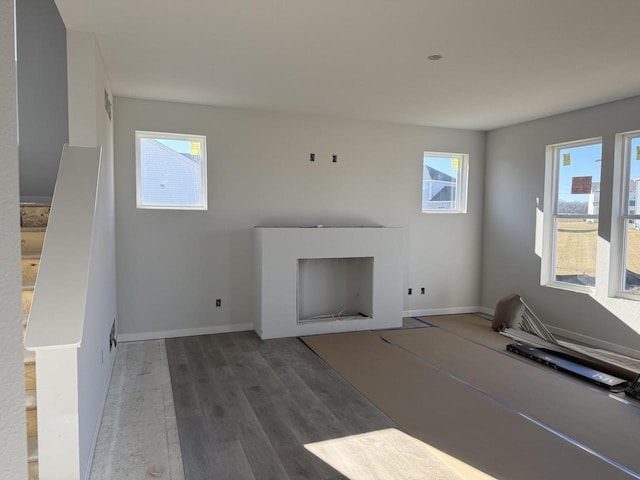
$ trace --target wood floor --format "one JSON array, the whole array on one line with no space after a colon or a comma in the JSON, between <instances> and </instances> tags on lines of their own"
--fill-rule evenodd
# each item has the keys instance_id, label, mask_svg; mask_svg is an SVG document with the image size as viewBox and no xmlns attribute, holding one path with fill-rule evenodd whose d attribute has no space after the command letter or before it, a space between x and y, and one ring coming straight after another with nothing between
<instances>
[{"instance_id":1,"label":"wood floor","mask_svg":"<svg viewBox=\"0 0 640 480\"><path fill-rule=\"evenodd\" d=\"M261 341L253 331L236 333L167 339L166 343L186 480L215 479L275 479L340 479L347 478L308 451L305 444L397 427L391 420L346 382L299 340L294 338Z\"/></svg>"},{"instance_id":2,"label":"wood floor","mask_svg":"<svg viewBox=\"0 0 640 480\"><path fill-rule=\"evenodd\" d=\"M166 339L166 346L186 480L215 479L356 479L395 480L508 478L521 479L556 478L609 479L640 478L640 463L636 450L640 437L635 428L640 410L639 404L505 351L510 340L491 331L488 320L473 315L406 319L403 330L306 337L306 341L324 361L297 338L261 341L254 332Z\"/></svg>"}]
</instances>

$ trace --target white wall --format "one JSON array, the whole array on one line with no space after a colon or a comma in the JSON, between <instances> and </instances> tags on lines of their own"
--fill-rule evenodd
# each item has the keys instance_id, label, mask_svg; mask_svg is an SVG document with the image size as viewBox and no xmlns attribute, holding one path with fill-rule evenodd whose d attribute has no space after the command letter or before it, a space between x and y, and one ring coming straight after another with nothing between
<instances>
[{"instance_id":1,"label":"white wall","mask_svg":"<svg viewBox=\"0 0 640 480\"><path fill-rule=\"evenodd\" d=\"M70 140L76 144L65 148L54 195L50 220L25 344L36 352L39 424L38 435L40 478L84 479L88 477L116 350L110 348L110 331L117 315L115 280L115 229L113 171L113 129L105 108L105 90L111 92L103 60L93 34L82 32L68 31L68 59Z\"/></svg>"},{"instance_id":2,"label":"white wall","mask_svg":"<svg viewBox=\"0 0 640 480\"><path fill-rule=\"evenodd\" d=\"M222 331L253 319L253 264L252 227L256 225L381 225L407 228L405 287L413 286L415 295L404 297L404 310L414 312L479 305L479 296L485 133L479 132L332 119L326 117L265 112L118 98L114 99L116 216L119 328L125 339L188 333L188 329ZM135 172L134 133L136 129L207 135L210 210L203 212L138 210L135 206ZM426 150L470 153L469 213L465 215L423 215L421 211L422 154ZM311 151L317 155L314 164L308 161ZM424 296L415 293L421 286L427 288ZM215 299L222 298L222 308L214 307ZM338 164L331 163L331 154L338 154Z\"/></svg>"},{"instance_id":3,"label":"white wall","mask_svg":"<svg viewBox=\"0 0 640 480\"><path fill-rule=\"evenodd\" d=\"M82 338L82 345L78 352L79 437L80 468L81 478L88 478L95 442L98 432L116 349L109 350L109 332L117 316L115 260L115 214L113 168L113 125L105 109L105 89L111 99L111 88L102 56L93 34L82 32L68 31L69 56L70 140L75 145L96 146L101 147L100 176L96 201L96 214L93 227L93 242L91 246L91 262L85 312L85 326Z\"/></svg>"},{"instance_id":4,"label":"white wall","mask_svg":"<svg viewBox=\"0 0 640 480\"><path fill-rule=\"evenodd\" d=\"M611 196L613 181L614 138L616 133L640 129L640 96L629 99L509 127L489 132L487 140L487 162L485 192L482 302L485 306L493 308L500 297L511 292L519 293L545 323L575 334L576 338L598 342L605 347L609 343L640 350L640 302L608 298L607 289L609 242L611 235ZM540 259L535 252L537 205L543 206L546 145L588 138L603 136L599 232L598 288L594 296L540 286Z\"/></svg>"},{"instance_id":5,"label":"white wall","mask_svg":"<svg viewBox=\"0 0 640 480\"><path fill-rule=\"evenodd\" d=\"M20 144L19 148L20 166L20 193L23 198L30 201L49 200L52 196L63 145L68 142L68 120L66 31L54 0L20 0L16 5L17 38L18 50L18 96Z\"/></svg>"},{"instance_id":6,"label":"white wall","mask_svg":"<svg viewBox=\"0 0 640 480\"><path fill-rule=\"evenodd\" d=\"M20 285L20 253L18 177L17 114L16 71L14 41L14 2L3 0L0 4L0 149L2 156L0 163L0 246L0 330L0 377L2 384L2 393L0 397L0 435L2 447L0 451L0 479L21 479L27 477L27 459L24 384L21 320Z\"/></svg>"}]
</instances>

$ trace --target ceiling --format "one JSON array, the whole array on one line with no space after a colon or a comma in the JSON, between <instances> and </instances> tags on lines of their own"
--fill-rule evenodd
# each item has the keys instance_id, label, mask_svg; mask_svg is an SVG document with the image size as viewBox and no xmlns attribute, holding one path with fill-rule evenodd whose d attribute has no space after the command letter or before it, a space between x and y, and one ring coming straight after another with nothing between
<instances>
[{"instance_id":1,"label":"ceiling","mask_svg":"<svg viewBox=\"0 0 640 480\"><path fill-rule=\"evenodd\" d=\"M410 124L486 130L640 94L640 0L55 0L68 29L95 32L115 95L212 105L307 113ZM443 55L440 61L427 60L433 54Z\"/></svg>"}]
</instances>

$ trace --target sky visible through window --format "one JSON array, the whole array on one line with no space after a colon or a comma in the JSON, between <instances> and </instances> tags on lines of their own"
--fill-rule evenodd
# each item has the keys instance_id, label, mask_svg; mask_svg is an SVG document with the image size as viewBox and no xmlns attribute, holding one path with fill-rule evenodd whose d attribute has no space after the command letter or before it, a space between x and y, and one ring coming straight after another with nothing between
<instances>
[{"instance_id":1,"label":"sky visible through window","mask_svg":"<svg viewBox=\"0 0 640 480\"><path fill-rule=\"evenodd\" d=\"M630 180L634 180L640 178L640 136L632 139L631 143L630 160Z\"/></svg>"},{"instance_id":2,"label":"sky visible through window","mask_svg":"<svg viewBox=\"0 0 640 480\"><path fill-rule=\"evenodd\" d=\"M191 142L184 140L174 140L157 138L156 140L167 147L178 153L185 154L189 154L191 151Z\"/></svg>"},{"instance_id":3,"label":"sky visible through window","mask_svg":"<svg viewBox=\"0 0 640 480\"><path fill-rule=\"evenodd\" d=\"M424 156L424 164L436 169L456 179L458 175L458 163L456 163L452 157L432 156Z\"/></svg>"},{"instance_id":4,"label":"sky visible through window","mask_svg":"<svg viewBox=\"0 0 640 480\"><path fill-rule=\"evenodd\" d=\"M574 177L591 177L592 184L600 183L601 159L601 143L578 146L561 149L559 153L559 164L558 195L559 201L574 202L588 202L589 194L572 194L572 184Z\"/></svg>"}]
</instances>

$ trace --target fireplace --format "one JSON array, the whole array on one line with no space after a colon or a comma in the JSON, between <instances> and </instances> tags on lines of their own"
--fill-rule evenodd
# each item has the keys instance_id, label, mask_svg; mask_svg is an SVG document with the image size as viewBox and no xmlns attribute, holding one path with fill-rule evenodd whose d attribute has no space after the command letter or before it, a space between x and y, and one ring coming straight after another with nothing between
<instances>
[{"instance_id":1,"label":"fireplace","mask_svg":"<svg viewBox=\"0 0 640 480\"><path fill-rule=\"evenodd\" d=\"M264 339L291 336L397 327L402 324L402 258L403 230L399 228L378 227L255 227L256 266L256 314L254 324L256 332Z\"/></svg>"},{"instance_id":2,"label":"fireplace","mask_svg":"<svg viewBox=\"0 0 640 480\"><path fill-rule=\"evenodd\" d=\"M342 258L312 258L298 259L297 300L297 323L301 324L334 321L348 321L369 318L373 318L373 257L344 257Z\"/></svg>"}]
</instances>

